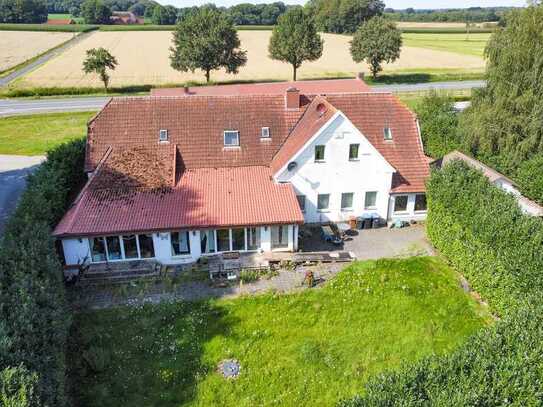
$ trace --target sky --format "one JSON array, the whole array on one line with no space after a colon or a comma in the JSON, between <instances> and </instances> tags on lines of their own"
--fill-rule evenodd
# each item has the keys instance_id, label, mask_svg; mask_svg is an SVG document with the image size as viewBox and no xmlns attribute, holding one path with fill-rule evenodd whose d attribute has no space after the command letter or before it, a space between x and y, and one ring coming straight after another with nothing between
<instances>
[{"instance_id":1,"label":"sky","mask_svg":"<svg viewBox=\"0 0 543 407\"><path fill-rule=\"evenodd\" d=\"M398 9L404 9L408 7L419 8L459 8L479 6L480 7L503 6L522 6L526 5L526 0L436 0L385 0L386 6ZM163 4L171 4L180 7L186 7L195 5L199 5L212 2L219 6L229 6L241 3L269 3L276 0L158 0ZM287 4L305 4L307 0L281 0Z\"/></svg>"}]
</instances>

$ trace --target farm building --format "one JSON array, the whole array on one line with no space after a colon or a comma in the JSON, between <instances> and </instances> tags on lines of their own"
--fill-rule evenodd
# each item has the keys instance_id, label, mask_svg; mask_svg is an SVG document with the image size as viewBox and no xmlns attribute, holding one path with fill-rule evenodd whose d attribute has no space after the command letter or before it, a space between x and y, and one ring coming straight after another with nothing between
<instances>
[{"instance_id":1,"label":"farm building","mask_svg":"<svg viewBox=\"0 0 543 407\"><path fill-rule=\"evenodd\" d=\"M110 20L112 24L125 25L140 24L144 24L144 19L140 17L137 17L134 13L126 11L113 11Z\"/></svg>"},{"instance_id":2,"label":"farm building","mask_svg":"<svg viewBox=\"0 0 543 407\"><path fill-rule=\"evenodd\" d=\"M357 217L367 216L387 221L424 219L426 215L425 181L429 174L428 160L423 151L416 117L393 94L372 92L360 79L159 90L149 97L114 98L89 122L85 167L90 179L53 233L62 241L66 264L78 264L89 258L94 263L152 258L163 264L190 263L206 255L234 251L297 251L299 225L345 222Z\"/></svg>"}]
</instances>

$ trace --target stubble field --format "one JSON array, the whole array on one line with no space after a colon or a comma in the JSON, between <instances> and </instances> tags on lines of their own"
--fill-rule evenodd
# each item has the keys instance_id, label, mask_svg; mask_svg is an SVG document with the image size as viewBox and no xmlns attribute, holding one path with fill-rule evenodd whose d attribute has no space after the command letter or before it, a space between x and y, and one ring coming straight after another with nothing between
<instances>
[{"instance_id":1,"label":"stubble field","mask_svg":"<svg viewBox=\"0 0 543 407\"><path fill-rule=\"evenodd\" d=\"M74 33L52 32L32 32L10 31L2 31L0 35L0 73L26 61L70 39Z\"/></svg>"},{"instance_id":2,"label":"stubble field","mask_svg":"<svg viewBox=\"0 0 543 407\"><path fill-rule=\"evenodd\" d=\"M80 69L87 49L98 47L105 47L117 58L119 65L115 71L111 73L111 86L123 86L139 84L159 85L184 83L188 81L202 82L204 77L202 72L188 73L177 72L170 67L169 57L172 33L157 31L155 32L94 32L87 38L19 81L16 87L65 87L102 86L96 75L84 75ZM227 74L223 71L212 72L212 81L243 81L286 80L292 77L291 65L270 59L268 55L268 45L271 31L240 31L241 48L247 50L248 64L240 70L238 75ZM478 56L412 46L408 43L403 49L401 57L397 62L385 66L385 72L402 72L427 70L432 71L461 71L466 72L481 71L485 65L483 59ZM345 35L321 34L325 42L323 55L318 61L305 63L298 72L299 79L322 78L353 76L358 72L368 72L367 65L353 63L349 50L350 37Z\"/></svg>"}]
</instances>

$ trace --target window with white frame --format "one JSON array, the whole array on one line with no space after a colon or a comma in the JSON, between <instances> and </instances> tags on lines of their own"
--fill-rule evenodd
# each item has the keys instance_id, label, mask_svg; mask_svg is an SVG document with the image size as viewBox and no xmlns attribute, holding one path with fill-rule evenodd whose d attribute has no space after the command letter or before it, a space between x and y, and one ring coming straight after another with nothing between
<instances>
[{"instance_id":1,"label":"window with white frame","mask_svg":"<svg viewBox=\"0 0 543 407\"><path fill-rule=\"evenodd\" d=\"M108 259L110 261L121 260L122 256L120 240L119 236L107 236L106 239Z\"/></svg>"},{"instance_id":2,"label":"window with white frame","mask_svg":"<svg viewBox=\"0 0 543 407\"><path fill-rule=\"evenodd\" d=\"M349 160L351 161L355 161L359 159L359 150L360 144L350 144L349 149Z\"/></svg>"},{"instance_id":3,"label":"window with white frame","mask_svg":"<svg viewBox=\"0 0 543 407\"><path fill-rule=\"evenodd\" d=\"M384 140L390 141L393 140L392 128L386 127L384 129Z\"/></svg>"},{"instance_id":4,"label":"window with white frame","mask_svg":"<svg viewBox=\"0 0 543 407\"><path fill-rule=\"evenodd\" d=\"M154 258L155 256L154 244L152 234L139 234L138 237L138 246L140 253L140 258Z\"/></svg>"},{"instance_id":5,"label":"window with white frame","mask_svg":"<svg viewBox=\"0 0 543 407\"><path fill-rule=\"evenodd\" d=\"M399 195L395 197L394 207L394 211L395 213L406 212L407 210L408 200L408 196L406 195Z\"/></svg>"},{"instance_id":6,"label":"window with white frame","mask_svg":"<svg viewBox=\"0 0 543 407\"><path fill-rule=\"evenodd\" d=\"M152 234L143 234L139 235L127 235L117 236L97 237L88 239L91 252L91 262L98 262L143 259L155 257L154 246Z\"/></svg>"},{"instance_id":7,"label":"window with white frame","mask_svg":"<svg viewBox=\"0 0 543 407\"><path fill-rule=\"evenodd\" d=\"M377 192L375 191L367 191L365 194L365 200L364 207L366 210L371 209L376 209L377 205L376 203L377 201Z\"/></svg>"},{"instance_id":8,"label":"window with white frame","mask_svg":"<svg viewBox=\"0 0 543 407\"><path fill-rule=\"evenodd\" d=\"M317 209L320 211L327 211L329 208L330 194L318 194L317 201Z\"/></svg>"},{"instance_id":9,"label":"window with white frame","mask_svg":"<svg viewBox=\"0 0 543 407\"><path fill-rule=\"evenodd\" d=\"M245 249L245 228L234 228L236 229L231 229L232 243L232 250L235 251L244 251Z\"/></svg>"},{"instance_id":10,"label":"window with white frame","mask_svg":"<svg viewBox=\"0 0 543 407\"><path fill-rule=\"evenodd\" d=\"M306 206L306 196L304 195L297 195L297 198L300 209L303 212L305 212Z\"/></svg>"},{"instance_id":11,"label":"window with white frame","mask_svg":"<svg viewBox=\"0 0 543 407\"><path fill-rule=\"evenodd\" d=\"M124 235L121 237L122 241L124 250L124 255L125 259L138 259L139 257L137 235Z\"/></svg>"},{"instance_id":12,"label":"window with white frame","mask_svg":"<svg viewBox=\"0 0 543 407\"><path fill-rule=\"evenodd\" d=\"M423 212L427 211L427 204L426 195L424 194L417 194L415 200L415 212Z\"/></svg>"},{"instance_id":13,"label":"window with white frame","mask_svg":"<svg viewBox=\"0 0 543 407\"><path fill-rule=\"evenodd\" d=\"M224 146L227 147L237 147L240 145L239 136L239 131L235 131L227 130L229 131L224 131Z\"/></svg>"},{"instance_id":14,"label":"window with white frame","mask_svg":"<svg viewBox=\"0 0 543 407\"><path fill-rule=\"evenodd\" d=\"M251 228L247 228L247 250L256 250L260 249L261 245L261 233L260 228L256 227L249 227Z\"/></svg>"},{"instance_id":15,"label":"window with white frame","mask_svg":"<svg viewBox=\"0 0 543 407\"><path fill-rule=\"evenodd\" d=\"M171 232L170 236L172 256L177 256L186 255L190 254L190 237L188 231L180 231L178 232Z\"/></svg>"},{"instance_id":16,"label":"window with white frame","mask_svg":"<svg viewBox=\"0 0 543 407\"><path fill-rule=\"evenodd\" d=\"M271 227L271 231L272 249L280 248L284 248L288 247L288 226L284 225L279 226L275 226Z\"/></svg>"},{"instance_id":17,"label":"window with white frame","mask_svg":"<svg viewBox=\"0 0 543 407\"><path fill-rule=\"evenodd\" d=\"M262 127L261 130L261 138L270 138L270 128L268 127Z\"/></svg>"},{"instance_id":18,"label":"window with white frame","mask_svg":"<svg viewBox=\"0 0 543 407\"><path fill-rule=\"evenodd\" d=\"M91 251L91 258L93 262L101 262L106 261L107 256L105 243L105 239L102 237L94 237L96 238L89 239L89 243Z\"/></svg>"},{"instance_id":19,"label":"window with white frame","mask_svg":"<svg viewBox=\"0 0 543 407\"><path fill-rule=\"evenodd\" d=\"M314 158L315 162L324 162L325 158L325 146L323 145L317 145L316 147L315 145Z\"/></svg>"},{"instance_id":20,"label":"window with white frame","mask_svg":"<svg viewBox=\"0 0 543 407\"><path fill-rule=\"evenodd\" d=\"M228 229L219 229L216 231L217 245L217 251L220 252L227 252L231 250L230 245L230 230Z\"/></svg>"},{"instance_id":21,"label":"window with white frame","mask_svg":"<svg viewBox=\"0 0 543 407\"><path fill-rule=\"evenodd\" d=\"M215 231L213 230L202 230L200 232L201 252L204 254L208 254L216 252L215 247Z\"/></svg>"},{"instance_id":22,"label":"window with white frame","mask_svg":"<svg viewBox=\"0 0 543 407\"><path fill-rule=\"evenodd\" d=\"M354 193L342 193L341 198L341 210L344 211L349 211L353 209Z\"/></svg>"},{"instance_id":23,"label":"window with white frame","mask_svg":"<svg viewBox=\"0 0 543 407\"><path fill-rule=\"evenodd\" d=\"M159 141L162 142L167 142L168 140L168 130L164 129L161 129L159 132Z\"/></svg>"}]
</instances>

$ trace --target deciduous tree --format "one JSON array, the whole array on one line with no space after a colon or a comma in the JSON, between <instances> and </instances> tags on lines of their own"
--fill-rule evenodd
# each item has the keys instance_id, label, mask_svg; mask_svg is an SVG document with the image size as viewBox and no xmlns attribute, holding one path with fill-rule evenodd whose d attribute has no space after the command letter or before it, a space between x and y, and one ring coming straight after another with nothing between
<instances>
[{"instance_id":1,"label":"deciduous tree","mask_svg":"<svg viewBox=\"0 0 543 407\"><path fill-rule=\"evenodd\" d=\"M99 75L101 80L104 84L106 92L108 91L108 86L110 77L107 72L107 69L114 70L118 64L118 63L115 57L111 55L107 49L101 47L97 49L91 49L86 51L87 55L86 59L83 63L83 71L87 74L91 73L95 73Z\"/></svg>"},{"instance_id":2,"label":"deciduous tree","mask_svg":"<svg viewBox=\"0 0 543 407\"><path fill-rule=\"evenodd\" d=\"M323 41L318 33L312 17L308 14L300 7L296 7L279 17L277 26L274 27L271 39L269 45L269 54L272 59L279 60L291 64L293 68L293 80L296 81L297 77L297 69L301 66L304 61L314 61L321 57L323 49Z\"/></svg>"},{"instance_id":3,"label":"deciduous tree","mask_svg":"<svg viewBox=\"0 0 543 407\"><path fill-rule=\"evenodd\" d=\"M81 6L81 14L84 19L86 24L110 24L110 18L112 13L110 8L101 0L85 0Z\"/></svg>"},{"instance_id":4,"label":"deciduous tree","mask_svg":"<svg viewBox=\"0 0 543 407\"><path fill-rule=\"evenodd\" d=\"M376 78L378 73L382 70L382 62L391 63L400 57L402 42L402 38L401 33L393 22L383 17L374 17L362 25L356 32L352 41L350 50L354 61L359 62L366 61L370 68L373 77Z\"/></svg>"},{"instance_id":5,"label":"deciduous tree","mask_svg":"<svg viewBox=\"0 0 543 407\"><path fill-rule=\"evenodd\" d=\"M206 82L210 82L210 72L224 67L227 73L237 74L240 67L247 63L246 51L241 50L239 37L231 19L224 13L219 10L209 7L202 7L197 11L187 14L183 19L179 21L173 35L173 45L170 49L170 57L171 65L174 69L184 72L200 69L205 72Z\"/></svg>"}]
</instances>

